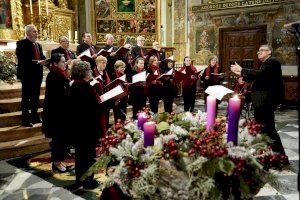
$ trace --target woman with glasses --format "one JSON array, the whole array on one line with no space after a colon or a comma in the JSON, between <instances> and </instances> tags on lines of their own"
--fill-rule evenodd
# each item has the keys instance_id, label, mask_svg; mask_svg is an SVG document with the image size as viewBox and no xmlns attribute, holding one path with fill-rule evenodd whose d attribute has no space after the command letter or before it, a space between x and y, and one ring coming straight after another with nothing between
<instances>
[{"instance_id":1,"label":"woman with glasses","mask_svg":"<svg viewBox=\"0 0 300 200\"><path fill-rule=\"evenodd\" d=\"M110 84L111 80L106 70L107 62L107 58L101 55L96 58L96 66L93 71L93 76L94 78L97 82L94 86L99 96L103 95L104 93L108 92L108 88L105 87ZM112 105L112 101L108 101L103 103L100 105L101 115L100 113L101 120L100 118L103 135L107 133L106 132L109 126L109 114L110 110L113 106Z\"/></svg>"}]
</instances>

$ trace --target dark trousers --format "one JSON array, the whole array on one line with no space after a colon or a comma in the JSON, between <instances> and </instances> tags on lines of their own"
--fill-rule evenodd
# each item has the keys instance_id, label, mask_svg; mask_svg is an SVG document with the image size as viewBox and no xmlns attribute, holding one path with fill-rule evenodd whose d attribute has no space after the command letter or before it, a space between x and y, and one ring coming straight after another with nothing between
<instances>
[{"instance_id":1,"label":"dark trousers","mask_svg":"<svg viewBox=\"0 0 300 200\"><path fill-rule=\"evenodd\" d=\"M76 142L75 146L74 144L75 150L75 167L76 181L77 185L84 181L83 180L81 180L82 175L85 174L92 165L94 164L96 155L95 154L95 145L91 144L85 144ZM87 182L93 180L94 176L94 174L93 174L86 179L85 178L84 182Z\"/></svg>"},{"instance_id":2,"label":"dark trousers","mask_svg":"<svg viewBox=\"0 0 300 200\"><path fill-rule=\"evenodd\" d=\"M139 96L141 97L132 98L132 102L131 102L132 104L133 114L132 118L135 119L137 119L137 113L141 110L146 106L146 98L147 100L146 96Z\"/></svg>"},{"instance_id":3,"label":"dark trousers","mask_svg":"<svg viewBox=\"0 0 300 200\"><path fill-rule=\"evenodd\" d=\"M51 148L51 154L52 162L56 162L63 161L65 159L66 151L68 145L64 138L57 137L52 137L52 140L50 144ZM64 133L59 133L62 134Z\"/></svg>"},{"instance_id":4,"label":"dark trousers","mask_svg":"<svg viewBox=\"0 0 300 200\"><path fill-rule=\"evenodd\" d=\"M184 111L187 112L193 112L194 110L195 101L196 97L196 85L191 86L193 87L183 88L182 94L184 102Z\"/></svg>"},{"instance_id":5,"label":"dark trousers","mask_svg":"<svg viewBox=\"0 0 300 200\"><path fill-rule=\"evenodd\" d=\"M149 94L149 97L150 109L154 114L158 112L158 108L159 100L160 99L158 95L153 94L153 95L150 96Z\"/></svg>"},{"instance_id":6,"label":"dark trousers","mask_svg":"<svg viewBox=\"0 0 300 200\"><path fill-rule=\"evenodd\" d=\"M275 109L273 106L269 105L261 105L263 106L255 107L254 108L254 114L255 120L259 123L264 125L264 128L262 129L262 133L265 133L274 141L272 145L272 150L274 151L285 155L284 149L281 141L280 137L275 128L275 117L274 113Z\"/></svg>"},{"instance_id":7,"label":"dark trousers","mask_svg":"<svg viewBox=\"0 0 300 200\"><path fill-rule=\"evenodd\" d=\"M23 80L21 81L22 85L22 99L21 103L22 117L22 122L25 123L33 121L38 117L37 111L39 106L40 87L41 87L42 78L41 78L37 80L33 78L30 81L30 78L26 78L26 80ZM29 111L32 114L30 115L29 116Z\"/></svg>"},{"instance_id":8,"label":"dark trousers","mask_svg":"<svg viewBox=\"0 0 300 200\"><path fill-rule=\"evenodd\" d=\"M163 98L164 104L164 111L170 113L174 110L173 109L174 96L171 94L167 95L166 94Z\"/></svg>"},{"instance_id":9,"label":"dark trousers","mask_svg":"<svg viewBox=\"0 0 300 200\"><path fill-rule=\"evenodd\" d=\"M126 118L127 108L127 101L126 99L124 100L120 100L120 102L114 106L113 110L114 114L114 118L116 124L117 122L118 121L116 120L121 119L123 123L124 122Z\"/></svg>"}]
</instances>

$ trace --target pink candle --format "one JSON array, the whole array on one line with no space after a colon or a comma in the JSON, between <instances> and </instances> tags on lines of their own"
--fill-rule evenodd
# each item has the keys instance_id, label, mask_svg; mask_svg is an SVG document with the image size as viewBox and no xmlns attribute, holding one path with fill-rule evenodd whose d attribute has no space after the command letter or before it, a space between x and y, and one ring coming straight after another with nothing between
<instances>
[{"instance_id":1,"label":"pink candle","mask_svg":"<svg viewBox=\"0 0 300 200\"><path fill-rule=\"evenodd\" d=\"M138 129L143 130L143 125L147 120L147 116L145 112L141 112L136 115L138 115L137 119L137 123Z\"/></svg>"},{"instance_id":2,"label":"pink candle","mask_svg":"<svg viewBox=\"0 0 300 200\"><path fill-rule=\"evenodd\" d=\"M216 112L216 98L213 96L209 95L208 97L207 95L207 100L206 105L207 107L206 111L207 109L207 116L206 131L209 132L213 127L215 122Z\"/></svg>"},{"instance_id":3,"label":"pink candle","mask_svg":"<svg viewBox=\"0 0 300 200\"><path fill-rule=\"evenodd\" d=\"M236 94L234 97L229 99L228 112L228 121L227 138L227 142L232 142L236 145L237 145L238 137L238 125L240 114L240 109L241 101Z\"/></svg>"},{"instance_id":4,"label":"pink candle","mask_svg":"<svg viewBox=\"0 0 300 200\"><path fill-rule=\"evenodd\" d=\"M149 121L151 122L145 122L143 126L144 134L144 147L146 148L148 146L153 146L154 144L154 135L155 137L156 126L155 122Z\"/></svg>"}]
</instances>

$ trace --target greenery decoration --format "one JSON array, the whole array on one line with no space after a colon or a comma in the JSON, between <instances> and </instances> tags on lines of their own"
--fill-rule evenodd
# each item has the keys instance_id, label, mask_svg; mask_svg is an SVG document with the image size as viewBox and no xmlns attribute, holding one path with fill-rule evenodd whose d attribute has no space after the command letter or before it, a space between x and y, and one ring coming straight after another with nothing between
<instances>
[{"instance_id":1,"label":"greenery decoration","mask_svg":"<svg viewBox=\"0 0 300 200\"><path fill-rule=\"evenodd\" d=\"M13 54L9 54L2 51L0 51L0 80L4 82L10 83L11 84L16 81L17 70L16 67L15 61L15 57Z\"/></svg>"},{"instance_id":2,"label":"greenery decoration","mask_svg":"<svg viewBox=\"0 0 300 200\"><path fill-rule=\"evenodd\" d=\"M124 194L134 199L206 199L210 200L221 199L251 199L267 183L278 185L275 175L271 173L270 169L276 167L277 169L283 167L287 157L273 152L269 146L270 139L260 132L261 126L252 121L240 121L238 147L226 142L226 118L217 118L214 129L210 132L205 131L206 114L199 111L195 114L189 113L156 115L150 119L157 122L157 132L154 146L143 148L143 132L137 129L136 122L126 122L124 126L116 124L101 141L98 151L99 157L97 161L82 178L100 169L105 171L107 177L106 188L117 184Z\"/></svg>"}]
</instances>

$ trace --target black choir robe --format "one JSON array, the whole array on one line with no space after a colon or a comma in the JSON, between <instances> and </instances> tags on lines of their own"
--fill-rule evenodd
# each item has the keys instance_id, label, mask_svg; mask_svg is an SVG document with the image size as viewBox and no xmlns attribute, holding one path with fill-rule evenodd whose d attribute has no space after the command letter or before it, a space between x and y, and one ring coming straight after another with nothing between
<instances>
[{"instance_id":1,"label":"black choir robe","mask_svg":"<svg viewBox=\"0 0 300 200\"><path fill-rule=\"evenodd\" d=\"M54 53L59 53L64 55L66 62L68 59L67 52L69 53L70 59L74 59L76 58L75 54L71 51L67 49L68 50L66 50L60 46L60 47L57 48L52 50L51 53L52 56Z\"/></svg>"},{"instance_id":2,"label":"black choir robe","mask_svg":"<svg viewBox=\"0 0 300 200\"><path fill-rule=\"evenodd\" d=\"M76 55L79 56L80 54L88 49L90 49L91 55L93 55L93 54L98 52L96 46L92 45L89 45L85 43L83 43L77 46ZM92 69L94 69L96 66L95 60L91 58L92 59L88 59L89 64L90 62L91 68Z\"/></svg>"}]
</instances>

